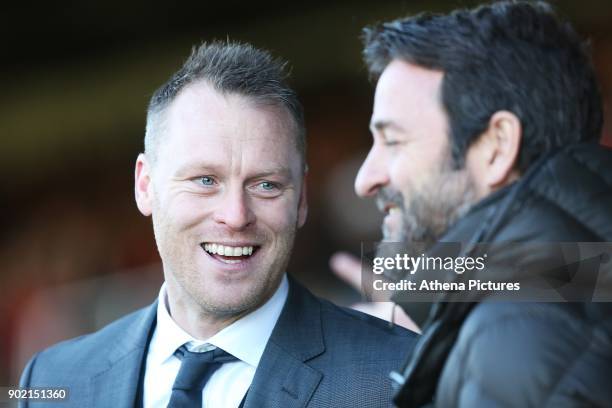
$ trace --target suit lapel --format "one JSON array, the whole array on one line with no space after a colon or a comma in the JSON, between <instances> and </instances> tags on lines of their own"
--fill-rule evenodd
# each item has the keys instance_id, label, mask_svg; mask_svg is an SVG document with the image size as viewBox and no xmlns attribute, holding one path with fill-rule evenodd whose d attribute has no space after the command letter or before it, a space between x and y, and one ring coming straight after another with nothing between
<instances>
[{"instance_id":1,"label":"suit lapel","mask_svg":"<svg viewBox=\"0 0 612 408\"><path fill-rule=\"evenodd\" d=\"M290 286L287 301L265 349L245 401L245 408L268 407L305 407L312 396L324 375L309 366L305 362L323 353L325 349L322 332L320 304L302 287L290 278Z\"/></svg>"},{"instance_id":2,"label":"suit lapel","mask_svg":"<svg viewBox=\"0 0 612 408\"><path fill-rule=\"evenodd\" d=\"M290 408L306 406L324 376L305 362L325 352L321 320L321 306L309 292L291 278L287 301L265 349L245 401L245 408L257 408L262 406ZM157 301L139 314L124 335L113 345L107 348L101 346L100 355L91 357L107 360L105 367L92 377L91 407L110 403L118 407L133 407L137 399L138 385L145 367L144 361L149 341L156 322Z\"/></svg>"},{"instance_id":3,"label":"suit lapel","mask_svg":"<svg viewBox=\"0 0 612 408\"><path fill-rule=\"evenodd\" d=\"M142 372L144 372L144 360L151 335L156 322L157 301L140 313L118 341L108 349L104 348L100 351L107 354L102 358L107 358L108 363L105 369L92 376L92 397L91 406L102 406L112 403L113 406L122 407L133 407L135 404Z\"/></svg>"}]
</instances>

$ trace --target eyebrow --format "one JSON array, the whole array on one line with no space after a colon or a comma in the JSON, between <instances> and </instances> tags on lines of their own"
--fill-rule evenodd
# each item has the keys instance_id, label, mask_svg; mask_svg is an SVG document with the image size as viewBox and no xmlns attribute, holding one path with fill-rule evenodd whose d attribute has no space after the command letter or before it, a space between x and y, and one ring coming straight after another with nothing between
<instances>
[{"instance_id":1,"label":"eyebrow","mask_svg":"<svg viewBox=\"0 0 612 408\"><path fill-rule=\"evenodd\" d=\"M404 129L399 125L397 123L390 120L376 120L370 124L370 129L372 132L375 130L379 132L382 132L388 129L399 131L404 131Z\"/></svg>"},{"instance_id":2,"label":"eyebrow","mask_svg":"<svg viewBox=\"0 0 612 408\"><path fill-rule=\"evenodd\" d=\"M223 172L222 167L217 165L191 163L187 163L182 166L175 172L175 176L182 176L191 173L196 172L204 174L218 174ZM250 180L274 176L280 176L284 178L290 179L292 174L290 168L281 166L264 169L247 177Z\"/></svg>"},{"instance_id":3,"label":"eyebrow","mask_svg":"<svg viewBox=\"0 0 612 408\"><path fill-rule=\"evenodd\" d=\"M188 162L181 166L175 171L174 176L183 176L192 173L196 171L203 174L213 173L217 173L219 171L219 167L215 165L207 165L199 163Z\"/></svg>"},{"instance_id":4,"label":"eyebrow","mask_svg":"<svg viewBox=\"0 0 612 408\"><path fill-rule=\"evenodd\" d=\"M272 176L280 176L289 179L291 178L291 172L289 168L285 167L274 167L276 168L267 169L249 176L248 178L252 180L253 179L264 178Z\"/></svg>"}]
</instances>

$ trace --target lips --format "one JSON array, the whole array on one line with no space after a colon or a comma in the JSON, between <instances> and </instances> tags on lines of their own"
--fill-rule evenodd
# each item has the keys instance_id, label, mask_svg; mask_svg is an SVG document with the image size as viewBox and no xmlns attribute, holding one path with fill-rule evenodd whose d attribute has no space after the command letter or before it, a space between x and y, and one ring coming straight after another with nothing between
<instances>
[{"instance_id":1,"label":"lips","mask_svg":"<svg viewBox=\"0 0 612 408\"><path fill-rule=\"evenodd\" d=\"M403 196L397 191L387 187L379 190L376 199L376 203L379 210L387 215L391 209L396 208L400 209L403 208Z\"/></svg>"}]
</instances>

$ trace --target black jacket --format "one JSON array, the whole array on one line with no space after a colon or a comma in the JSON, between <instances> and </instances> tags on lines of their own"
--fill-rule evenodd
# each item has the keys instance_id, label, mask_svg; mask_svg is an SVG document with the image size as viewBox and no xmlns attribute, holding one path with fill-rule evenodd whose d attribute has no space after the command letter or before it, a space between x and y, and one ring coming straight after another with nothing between
<instances>
[{"instance_id":1,"label":"black jacket","mask_svg":"<svg viewBox=\"0 0 612 408\"><path fill-rule=\"evenodd\" d=\"M434 305L415 352L403 369L404 383L394 400L399 407L612 407L612 303L542 303L482 302L439 302ZM485 198L451 228L442 240L449 242L612 242L612 151L594 144L571 145L540 159L518 182Z\"/></svg>"}]
</instances>

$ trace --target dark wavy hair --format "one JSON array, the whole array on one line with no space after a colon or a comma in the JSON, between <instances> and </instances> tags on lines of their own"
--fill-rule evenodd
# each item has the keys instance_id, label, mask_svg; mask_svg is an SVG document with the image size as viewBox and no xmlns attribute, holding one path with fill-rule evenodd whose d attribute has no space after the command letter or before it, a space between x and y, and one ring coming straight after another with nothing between
<instances>
[{"instance_id":1,"label":"dark wavy hair","mask_svg":"<svg viewBox=\"0 0 612 408\"><path fill-rule=\"evenodd\" d=\"M588 45L582 40L569 23L561 21L555 14L550 5L544 2L503 1L467 10L458 10L446 15L424 13L363 29L364 57L372 78L376 81L390 61L398 59L430 69L443 71L444 75L441 87L441 103L448 116L452 154L455 167L462 168L467 149L487 127L491 116L498 110L512 111L520 119L523 134L517 167L522 172L543 153L576 142L599 140L602 127L602 104Z\"/></svg>"}]
</instances>

